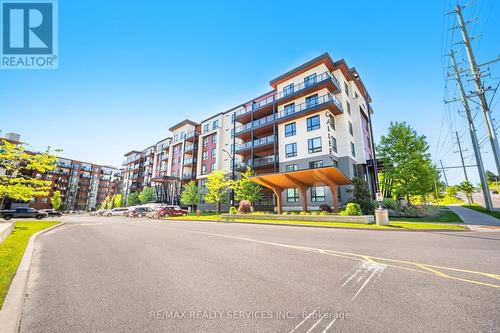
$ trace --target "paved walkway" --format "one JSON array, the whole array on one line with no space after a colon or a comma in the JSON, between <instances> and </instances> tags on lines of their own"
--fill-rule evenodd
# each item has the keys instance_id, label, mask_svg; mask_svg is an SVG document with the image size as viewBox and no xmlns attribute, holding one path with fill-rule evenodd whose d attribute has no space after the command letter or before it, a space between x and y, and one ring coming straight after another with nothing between
<instances>
[{"instance_id":1,"label":"paved walkway","mask_svg":"<svg viewBox=\"0 0 500 333\"><path fill-rule=\"evenodd\" d=\"M447 207L459 216L463 220L465 224L473 226L500 226L500 220L496 218L486 214L478 212L468 208L457 205L448 205Z\"/></svg>"}]
</instances>

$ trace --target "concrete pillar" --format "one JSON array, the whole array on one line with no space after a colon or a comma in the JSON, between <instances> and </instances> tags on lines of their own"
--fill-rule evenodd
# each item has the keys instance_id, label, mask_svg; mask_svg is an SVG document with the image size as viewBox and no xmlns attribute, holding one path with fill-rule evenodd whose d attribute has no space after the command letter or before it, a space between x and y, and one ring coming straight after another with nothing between
<instances>
[{"instance_id":1,"label":"concrete pillar","mask_svg":"<svg viewBox=\"0 0 500 333\"><path fill-rule=\"evenodd\" d=\"M329 186L332 193L332 205L334 212L338 212L339 208L338 195L338 185L331 185Z\"/></svg>"}]
</instances>

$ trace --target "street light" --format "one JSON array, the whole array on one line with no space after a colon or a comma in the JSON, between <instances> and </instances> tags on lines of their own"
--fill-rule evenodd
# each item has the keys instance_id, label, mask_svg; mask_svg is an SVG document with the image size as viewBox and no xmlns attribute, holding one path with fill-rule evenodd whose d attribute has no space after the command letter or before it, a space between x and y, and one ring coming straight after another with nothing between
<instances>
[{"instance_id":1,"label":"street light","mask_svg":"<svg viewBox=\"0 0 500 333\"><path fill-rule=\"evenodd\" d=\"M223 149L221 150L226 153L229 157L231 160L231 179L234 183L235 177L235 163L234 154L229 153L227 150ZM231 188L230 195L230 205L233 206L234 204L234 189Z\"/></svg>"}]
</instances>

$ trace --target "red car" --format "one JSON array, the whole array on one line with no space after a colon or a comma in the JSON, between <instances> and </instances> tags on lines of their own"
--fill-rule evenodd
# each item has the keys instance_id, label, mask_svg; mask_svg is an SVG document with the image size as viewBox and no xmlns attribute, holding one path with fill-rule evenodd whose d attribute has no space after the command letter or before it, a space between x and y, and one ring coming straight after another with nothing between
<instances>
[{"instance_id":1,"label":"red car","mask_svg":"<svg viewBox=\"0 0 500 333\"><path fill-rule=\"evenodd\" d=\"M171 217L180 216L185 216L189 213L187 212L189 211L181 209L179 206L172 205L167 206L163 207L162 207L159 212L159 216L162 217L167 216Z\"/></svg>"}]
</instances>

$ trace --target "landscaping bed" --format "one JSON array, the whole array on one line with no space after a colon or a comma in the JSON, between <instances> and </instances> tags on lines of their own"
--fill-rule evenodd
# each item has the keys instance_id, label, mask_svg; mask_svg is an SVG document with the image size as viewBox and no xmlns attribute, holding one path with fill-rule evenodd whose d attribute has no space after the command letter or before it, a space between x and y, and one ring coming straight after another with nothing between
<instances>
[{"instance_id":1,"label":"landscaping bed","mask_svg":"<svg viewBox=\"0 0 500 333\"><path fill-rule=\"evenodd\" d=\"M5 297L12 280L15 275L20 262L22 258L30 237L34 234L42 230L53 226L60 223L56 221L17 221L13 230L10 236L6 238L4 242L0 246L0 308L3 303Z\"/></svg>"},{"instance_id":2,"label":"landscaping bed","mask_svg":"<svg viewBox=\"0 0 500 333\"><path fill-rule=\"evenodd\" d=\"M280 221L284 220L291 221L318 222L328 222L351 223L368 224L374 222L374 215L346 216L333 214L323 215L290 215L268 214L222 214L221 217L222 219L230 221L240 219L252 219L267 220Z\"/></svg>"}]
</instances>

